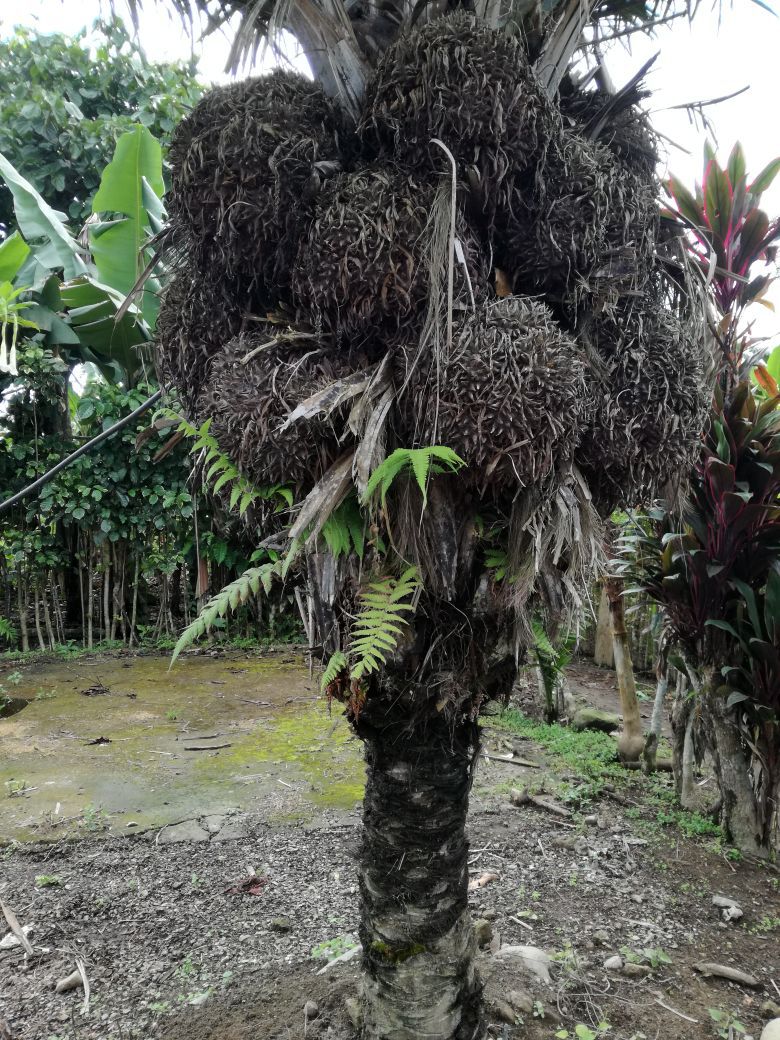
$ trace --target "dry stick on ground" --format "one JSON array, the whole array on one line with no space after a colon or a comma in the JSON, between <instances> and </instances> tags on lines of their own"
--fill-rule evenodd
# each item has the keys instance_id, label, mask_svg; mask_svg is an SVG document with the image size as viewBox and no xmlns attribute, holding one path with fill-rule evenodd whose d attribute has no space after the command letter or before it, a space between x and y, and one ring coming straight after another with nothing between
<instances>
[{"instance_id":1,"label":"dry stick on ground","mask_svg":"<svg viewBox=\"0 0 780 1040\"><path fill-rule=\"evenodd\" d=\"M510 801L512 805L519 807L531 805L562 818L571 818L572 812L564 807L556 804L538 796L532 795L525 789L521 790L513 789L510 793Z\"/></svg>"},{"instance_id":2,"label":"dry stick on ground","mask_svg":"<svg viewBox=\"0 0 780 1040\"><path fill-rule=\"evenodd\" d=\"M488 760L510 764L522 767L533 768L537 769L541 767L539 763L533 762L528 760L516 758L506 758L501 756L491 755L489 754L485 756Z\"/></svg>"},{"instance_id":3,"label":"dry stick on ground","mask_svg":"<svg viewBox=\"0 0 780 1040\"><path fill-rule=\"evenodd\" d=\"M0 898L0 908L7 922L9 927L18 940L28 956L32 956L34 952L32 946L19 923L15 915L7 905Z\"/></svg>"}]
</instances>

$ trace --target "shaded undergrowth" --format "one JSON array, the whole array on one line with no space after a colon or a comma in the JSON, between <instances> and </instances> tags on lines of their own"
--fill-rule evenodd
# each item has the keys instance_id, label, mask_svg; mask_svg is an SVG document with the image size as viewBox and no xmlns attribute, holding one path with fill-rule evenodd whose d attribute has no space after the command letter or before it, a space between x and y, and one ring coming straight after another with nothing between
<instances>
[{"instance_id":1,"label":"shaded undergrowth","mask_svg":"<svg viewBox=\"0 0 780 1040\"><path fill-rule=\"evenodd\" d=\"M531 719L516 709L510 708L482 723L521 740L535 744L544 750L548 768L533 785L536 790L546 789L554 792L559 799L575 811L586 810L601 798L612 798L624 807L625 814L636 821L637 829L656 835L665 831L680 832L686 837L705 839L721 846L723 830L709 816L679 808L673 778L667 773L646 774L627 770L619 761L615 740L607 734L592 730L578 732L559 724L549 724Z\"/></svg>"}]
</instances>

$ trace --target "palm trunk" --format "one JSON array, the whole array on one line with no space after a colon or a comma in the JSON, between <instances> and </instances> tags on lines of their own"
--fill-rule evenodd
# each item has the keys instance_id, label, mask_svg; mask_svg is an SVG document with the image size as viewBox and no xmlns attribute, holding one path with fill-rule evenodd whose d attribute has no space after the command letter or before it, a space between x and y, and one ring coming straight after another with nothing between
<instances>
[{"instance_id":1,"label":"palm trunk","mask_svg":"<svg viewBox=\"0 0 780 1040\"><path fill-rule=\"evenodd\" d=\"M410 731L401 718L380 718L374 705L371 724L361 715L356 728L365 743L367 770L361 862L361 936L364 952L363 1008L365 1036L371 1040L467 1040L482 1036L480 1005L482 987L474 966L475 940L467 905L468 853L465 825L473 765L478 746L478 728L472 721L451 725L438 716Z\"/></svg>"},{"instance_id":2,"label":"palm trunk","mask_svg":"<svg viewBox=\"0 0 780 1040\"><path fill-rule=\"evenodd\" d=\"M717 689L716 676L712 675L705 679L704 691L708 704L708 721L712 736L713 759L722 801L722 824L727 839L746 852L758 855L769 855L766 821L751 781L751 752L741 737L732 712L726 708L726 699Z\"/></svg>"},{"instance_id":3,"label":"palm trunk","mask_svg":"<svg viewBox=\"0 0 780 1040\"><path fill-rule=\"evenodd\" d=\"M600 666L612 668L614 663L614 656L609 602L605 588L602 586L601 590L595 636L594 649L594 663Z\"/></svg>"},{"instance_id":4,"label":"palm trunk","mask_svg":"<svg viewBox=\"0 0 780 1040\"><path fill-rule=\"evenodd\" d=\"M623 592L623 583L621 579L611 578L604 583L608 600L612 627L614 658L614 662L623 717L623 728L618 740L618 748L621 759L629 762L638 761L644 746L644 740L630 649L629 637L626 629Z\"/></svg>"}]
</instances>

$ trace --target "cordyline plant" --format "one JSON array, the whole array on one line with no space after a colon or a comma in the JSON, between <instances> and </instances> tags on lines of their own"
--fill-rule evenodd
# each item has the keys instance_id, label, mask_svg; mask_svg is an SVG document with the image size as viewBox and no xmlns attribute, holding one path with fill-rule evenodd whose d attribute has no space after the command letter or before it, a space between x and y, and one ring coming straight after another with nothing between
<instances>
[{"instance_id":1,"label":"cordyline plant","mask_svg":"<svg viewBox=\"0 0 780 1040\"><path fill-rule=\"evenodd\" d=\"M762 296L770 280L766 274L754 275L757 265L773 260L780 227L758 208L760 196L780 170L780 160L772 163L752 182L747 179L742 149L736 145L724 170L710 153L702 186L692 196L673 178L668 187L680 210L672 216L683 219L691 252L709 283L719 313L716 330L721 366L708 429L690 486L689 497L682 511L659 506L624 539L625 569L664 609L670 637L681 652L695 693L673 712L678 788L684 788L685 747L698 732L699 754L711 753L720 787L720 811L727 836L747 851L768 854L777 843L780 788L780 390L777 382L780 348L765 363L750 365L751 344L741 321L746 308Z\"/></svg>"},{"instance_id":2,"label":"cordyline plant","mask_svg":"<svg viewBox=\"0 0 780 1040\"><path fill-rule=\"evenodd\" d=\"M165 249L175 271L156 324L160 370L188 411L256 487L288 486L296 504L287 516L269 515L266 547L276 555L213 598L179 650L223 614L278 579L304 582L300 601L312 651L324 659L324 692L340 701L365 748L367 772L360 874L363 1033L372 1040L474 1040L484 1035L474 936L468 913L467 803L479 742L478 715L487 701L508 696L538 613L554 623L577 598L601 560L601 520L615 508L651 500L693 465L707 411L705 327L698 281L678 275L684 261L678 242L661 239L656 139L641 107L640 76L614 94L598 66L586 84L569 68L593 19L621 32L687 12L686 4L582 3L481 4L443 16L438 4L401 3L381 10L336 1L223 4L245 15L235 54L286 27L311 59L314 82L284 71L214 89L182 123L173 138Z\"/></svg>"}]
</instances>

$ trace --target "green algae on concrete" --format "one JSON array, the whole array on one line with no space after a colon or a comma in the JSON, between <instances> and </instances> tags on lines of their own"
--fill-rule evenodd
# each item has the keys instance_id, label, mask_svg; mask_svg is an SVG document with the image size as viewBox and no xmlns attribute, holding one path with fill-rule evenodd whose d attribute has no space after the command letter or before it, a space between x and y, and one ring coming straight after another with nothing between
<instances>
[{"instance_id":1,"label":"green algae on concrete","mask_svg":"<svg viewBox=\"0 0 780 1040\"><path fill-rule=\"evenodd\" d=\"M188 657L168 672L168 657L110 658L36 666L26 669L14 695L30 700L27 709L0 721L0 840L52 838L105 829L128 832L235 809L263 813L315 813L323 808L351 808L362 796L363 760L342 717L327 712L302 658L289 654L261 657ZM86 697L82 691L103 684L107 694Z\"/></svg>"}]
</instances>

